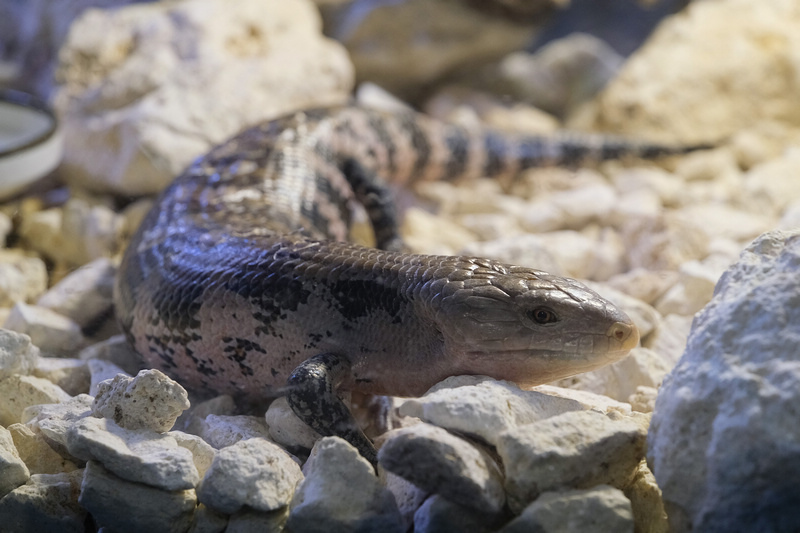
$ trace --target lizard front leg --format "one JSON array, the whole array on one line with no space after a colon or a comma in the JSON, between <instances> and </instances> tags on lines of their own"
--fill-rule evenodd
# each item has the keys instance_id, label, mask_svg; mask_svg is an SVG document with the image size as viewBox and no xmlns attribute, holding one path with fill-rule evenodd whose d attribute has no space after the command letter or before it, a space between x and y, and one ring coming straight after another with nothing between
<instances>
[{"instance_id":1,"label":"lizard front leg","mask_svg":"<svg viewBox=\"0 0 800 533\"><path fill-rule=\"evenodd\" d=\"M289 378L287 400L294 413L307 424L323 436L339 436L354 446L373 466L377 468L377 453L374 446L359 427L353 415L338 395L335 390L350 373L350 363L344 358L332 353L323 353L310 358L299 365Z\"/></svg>"}]
</instances>

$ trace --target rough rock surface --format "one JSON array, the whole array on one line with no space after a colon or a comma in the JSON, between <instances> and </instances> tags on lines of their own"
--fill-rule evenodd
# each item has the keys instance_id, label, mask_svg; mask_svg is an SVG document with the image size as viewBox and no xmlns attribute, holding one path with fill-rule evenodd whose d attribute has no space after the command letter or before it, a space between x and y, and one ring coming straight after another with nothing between
<instances>
[{"instance_id":1,"label":"rough rock surface","mask_svg":"<svg viewBox=\"0 0 800 533\"><path fill-rule=\"evenodd\" d=\"M0 498L20 485L24 484L31 475L27 467L20 457L16 448L10 431L0 425Z\"/></svg>"},{"instance_id":2,"label":"rough rock surface","mask_svg":"<svg viewBox=\"0 0 800 533\"><path fill-rule=\"evenodd\" d=\"M104 526L113 531L136 533L146 531L157 531L167 533L184 533L188 528L197 503L194 489L167 491L119 478L95 461L89 461L86 465L79 498L79 504L91 513L99 525Z\"/></svg>"},{"instance_id":3,"label":"rough rock surface","mask_svg":"<svg viewBox=\"0 0 800 533\"><path fill-rule=\"evenodd\" d=\"M47 308L70 318L82 327L88 326L101 315L110 311L112 304L112 290L116 268L110 259L101 257L71 272L37 299L37 305Z\"/></svg>"},{"instance_id":4,"label":"rough rock surface","mask_svg":"<svg viewBox=\"0 0 800 533\"><path fill-rule=\"evenodd\" d=\"M591 489L544 493L526 508L521 515L500 530L499 533L525 533L533 531L544 533L569 532L594 533L634 533L634 523L630 502L620 490L606 485L600 485Z\"/></svg>"},{"instance_id":5,"label":"rough rock surface","mask_svg":"<svg viewBox=\"0 0 800 533\"><path fill-rule=\"evenodd\" d=\"M210 414L196 424L197 434L214 447L220 449L230 446L242 440L254 438L260 438L271 440L269 430L263 417L259 417L244 415L218 415Z\"/></svg>"},{"instance_id":6,"label":"rough rock surface","mask_svg":"<svg viewBox=\"0 0 800 533\"><path fill-rule=\"evenodd\" d=\"M505 429L522 425L570 411L584 409L579 402L534 391L523 391L513 383L472 376L459 376L446 379L435 386L422 397L406 400L400 407L400 415L417 417L441 427L455 431L479 436L488 443L496 444L498 435Z\"/></svg>"},{"instance_id":7,"label":"rough rock surface","mask_svg":"<svg viewBox=\"0 0 800 533\"><path fill-rule=\"evenodd\" d=\"M23 413L26 408L37 405L63 402L69 400L70 396L56 385L47 380L31 376L15 374L0 381L0 424L7 425L23 421Z\"/></svg>"},{"instance_id":8,"label":"rough rock surface","mask_svg":"<svg viewBox=\"0 0 800 533\"><path fill-rule=\"evenodd\" d=\"M69 318L46 308L18 302L12 309L3 326L8 329L29 335L34 345L47 354L70 357L75 355L84 342L80 326Z\"/></svg>"},{"instance_id":9,"label":"rough rock surface","mask_svg":"<svg viewBox=\"0 0 800 533\"><path fill-rule=\"evenodd\" d=\"M13 250L0 249L0 306L11 306L19 302L31 302L44 292L47 287L48 278L46 266L42 260L37 257L31 257Z\"/></svg>"},{"instance_id":10,"label":"rough rock surface","mask_svg":"<svg viewBox=\"0 0 800 533\"><path fill-rule=\"evenodd\" d=\"M96 460L106 468L121 478L172 491L194 488L200 480L191 452L187 449L179 446L173 437L147 430L132 431L119 427L112 420L87 417L78 420L70 426L66 436L66 446L72 455L84 460Z\"/></svg>"},{"instance_id":11,"label":"rough rock surface","mask_svg":"<svg viewBox=\"0 0 800 533\"><path fill-rule=\"evenodd\" d=\"M189 407L188 395L183 387L157 369L141 370L134 378L119 374L109 381L101 382L98 386L92 408L94 416L109 418L121 427L132 430L141 429L148 429L158 432L170 431L181 413Z\"/></svg>"},{"instance_id":12,"label":"rough rock surface","mask_svg":"<svg viewBox=\"0 0 800 533\"><path fill-rule=\"evenodd\" d=\"M352 68L342 46L321 37L319 16L309 1L250 0L231 3L218 0L194 0L187 2L130 6L123 9L87 12L74 22L60 55L58 78L62 82L54 102L62 117L65 136L64 176L71 182L126 194L152 193L158 191L190 161L249 124L299 108L343 102L352 85Z\"/></svg>"},{"instance_id":13,"label":"rough rock surface","mask_svg":"<svg viewBox=\"0 0 800 533\"><path fill-rule=\"evenodd\" d=\"M472 533L488 533L495 529L492 517L473 508L454 503L439 495L432 495L418 508L414 516L414 533L431 533L455 531L468 531Z\"/></svg>"},{"instance_id":14,"label":"rough rock surface","mask_svg":"<svg viewBox=\"0 0 800 533\"><path fill-rule=\"evenodd\" d=\"M576 488L586 488L605 483L622 488L631 481L641 460L644 456L646 432L642 424L630 417L604 415L593 411L570 412L537 422L508 430L499 436L498 451L506 468L506 489L510 508L518 512L545 491Z\"/></svg>"},{"instance_id":15,"label":"rough rock surface","mask_svg":"<svg viewBox=\"0 0 800 533\"><path fill-rule=\"evenodd\" d=\"M30 374L36 366L39 354L38 348L31 343L31 339L28 335L10 330L0 328L0 379L4 379L14 374Z\"/></svg>"},{"instance_id":16,"label":"rough rock surface","mask_svg":"<svg viewBox=\"0 0 800 533\"><path fill-rule=\"evenodd\" d=\"M198 490L198 499L210 508L229 514L235 513L246 506L259 511L273 511L289 504L296 485L303 477L301 470L288 453L273 443L263 438L250 438L238 442L220 450L216 455Z\"/></svg>"},{"instance_id":17,"label":"rough rock surface","mask_svg":"<svg viewBox=\"0 0 800 533\"><path fill-rule=\"evenodd\" d=\"M800 17L797 4L791 0L770 0L759 2L744 0L725 0L717 2L697 2L662 23L648 41L624 66L618 77L612 81L599 100L598 112L593 125L599 129L644 136L669 134L683 143L713 142L752 127L754 123L770 121L799 126L800 112L792 95L798 91L800 35L796 30Z\"/></svg>"},{"instance_id":18,"label":"rough rock surface","mask_svg":"<svg viewBox=\"0 0 800 533\"><path fill-rule=\"evenodd\" d=\"M79 505L78 496L84 472L80 469L67 473L33 475L27 483L19 487L0 500L0 521L3 525L3 531L20 532L35 531L39 533L83 533L85 529L86 510Z\"/></svg>"},{"instance_id":19,"label":"rough rock surface","mask_svg":"<svg viewBox=\"0 0 800 533\"><path fill-rule=\"evenodd\" d=\"M800 229L788 232L770 232L758 238L742 253L740 260L721 277L712 302L696 317L682 358L664 383L657 400L649 441L648 460L661 487L672 531L788 531L800 529L800 494L795 481L800 477L800 416L797 409L797 392L800 388L800 355L796 343L800 335L797 273L800 262Z\"/></svg>"},{"instance_id":20,"label":"rough rock surface","mask_svg":"<svg viewBox=\"0 0 800 533\"><path fill-rule=\"evenodd\" d=\"M65 458L51 447L44 436L39 430L23 424L12 424L8 428L20 457L28 468L31 474L56 474L75 470L79 467L71 460Z\"/></svg>"},{"instance_id":21,"label":"rough rock surface","mask_svg":"<svg viewBox=\"0 0 800 533\"><path fill-rule=\"evenodd\" d=\"M379 531L401 533L404 529L397 505L391 493L381 485L370 464L360 456L355 448L339 437L326 437L318 441L304 467L305 478L298 486L291 504L287 527L291 530L308 532L346 533L352 531Z\"/></svg>"},{"instance_id":22,"label":"rough rock surface","mask_svg":"<svg viewBox=\"0 0 800 533\"><path fill-rule=\"evenodd\" d=\"M465 440L449 433L444 429L428 424L418 424L413 426L392 431L387 434L378 454L379 464L388 470L406 479L427 492L439 495L455 503L474 508L488 514L499 514L505 501L502 472L486 452L480 450Z\"/></svg>"}]
</instances>

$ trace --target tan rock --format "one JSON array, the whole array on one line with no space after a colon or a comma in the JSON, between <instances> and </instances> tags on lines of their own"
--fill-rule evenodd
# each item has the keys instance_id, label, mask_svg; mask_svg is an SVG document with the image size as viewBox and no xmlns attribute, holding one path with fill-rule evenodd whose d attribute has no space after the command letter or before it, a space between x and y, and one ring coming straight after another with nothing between
<instances>
[{"instance_id":1,"label":"tan rock","mask_svg":"<svg viewBox=\"0 0 800 533\"><path fill-rule=\"evenodd\" d=\"M195 0L187 2L139 4L112 10L88 10L75 21L61 51L58 78L62 82L54 101L63 122L66 142L63 175L69 182L125 194L154 193L162 188L195 157L250 124L299 108L344 102L352 86L353 70L342 46L321 36L319 14L309 1L253 0L231 3L220 0Z\"/></svg>"}]
</instances>

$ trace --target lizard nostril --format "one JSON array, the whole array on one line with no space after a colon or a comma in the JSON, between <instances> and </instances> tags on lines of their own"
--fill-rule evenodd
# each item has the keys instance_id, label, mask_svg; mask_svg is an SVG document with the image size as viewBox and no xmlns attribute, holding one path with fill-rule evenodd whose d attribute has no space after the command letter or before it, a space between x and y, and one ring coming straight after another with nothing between
<instances>
[{"instance_id":1,"label":"lizard nostril","mask_svg":"<svg viewBox=\"0 0 800 533\"><path fill-rule=\"evenodd\" d=\"M620 322L614 322L606 332L607 336L622 344L622 350L629 350L636 346L639 339L639 335L636 326L630 323Z\"/></svg>"}]
</instances>

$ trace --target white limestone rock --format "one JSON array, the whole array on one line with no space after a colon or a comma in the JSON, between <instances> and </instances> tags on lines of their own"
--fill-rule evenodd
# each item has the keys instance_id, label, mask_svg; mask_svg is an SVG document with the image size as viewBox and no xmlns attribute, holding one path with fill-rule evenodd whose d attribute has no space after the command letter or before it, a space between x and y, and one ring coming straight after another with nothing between
<instances>
[{"instance_id":1,"label":"white limestone rock","mask_svg":"<svg viewBox=\"0 0 800 533\"><path fill-rule=\"evenodd\" d=\"M385 482L386 487L393 495L402 519L405 531L409 531L414 523L414 515L420 507L429 496L428 492L418 487L406 479L387 470L384 470L381 475Z\"/></svg>"},{"instance_id":2,"label":"white limestone rock","mask_svg":"<svg viewBox=\"0 0 800 533\"><path fill-rule=\"evenodd\" d=\"M288 453L273 443L263 438L249 438L224 448L218 452L198 488L198 499L210 508L228 514L234 513L246 506L259 511L275 511L289 504L297 484L303 477L301 470Z\"/></svg>"},{"instance_id":3,"label":"white limestone rock","mask_svg":"<svg viewBox=\"0 0 800 533\"><path fill-rule=\"evenodd\" d=\"M405 478L424 490L441 496L457 504L468 506L489 514L499 514L505 501L502 475L496 463L484 452L467 441L433 425L424 423L392 431L385 435L378 457L380 465L392 472Z\"/></svg>"},{"instance_id":4,"label":"white limestone rock","mask_svg":"<svg viewBox=\"0 0 800 533\"><path fill-rule=\"evenodd\" d=\"M64 457L49 445L43 433L37 428L18 423L7 426L20 457L28 468L31 474L55 474L74 471L79 467L71 460Z\"/></svg>"},{"instance_id":5,"label":"white limestone rock","mask_svg":"<svg viewBox=\"0 0 800 533\"><path fill-rule=\"evenodd\" d=\"M579 402L534 391L524 391L512 383L479 376L455 376L446 379L436 385L422 397L409 399L402 404L399 410L401 415L416 417L435 425L449 430L478 436L488 443L496 445L498 436L503 430L537 421L569 411L580 410L584 408Z\"/></svg>"},{"instance_id":6,"label":"white limestone rock","mask_svg":"<svg viewBox=\"0 0 800 533\"><path fill-rule=\"evenodd\" d=\"M748 205L765 210L780 212L787 208L792 202L800 197L800 186L796 177L800 169L800 148L795 146L786 150L781 156L766 161L751 168L744 177L744 193L748 200Z\"/></svg>"},{"instance_id":7,"label":"white limestone rock","mask_svg":"<svg viewBox=\"0 0 800 533\"><path fill-rule=\"evenodd\" d=\"M661 270L653 271L639 267L614 276L607 281L607 285L618 291L619 291L650 305L651 305L678 281L679 274L673 270Z\"/></svg>"},{"instance_id":8,"label":"white limestone rock","mask_svg":"<svg viewBox=\"0 0 800 533\"><path fill-rule=\"evenodd\" d=\"M678 271L678 280L655 304L655 308L663 315L673 314L684 315L692 315L703 308L711 299L716 283L724 269L718 269L699 261L690 261L681 265Z\"/></svg>"},{"instance_id":9,"label":"white limestone rock","mask_svg":"<svg viewBox=\"0 0 800 533\"><path fill-rule=\"evenodd\" d=\"M598 109L592 125L599 129L684 143L715 142L761 121L770 121L796 126L800 123L800 113L792 96L797 90L800 36L796 30L800 17L794 2L785 0L754 2L747 0L726 0L717 2L698 2L663 21L649 39L626 64L598 99Z\"/></svg>"},{"instance_id":10,"label":"white limestone rock","mask_svg":"<svg viewBox=\"0 0 800 533\"><path fill-rule=\"evenodd\" d=\"M265 420L269 430L269 435L275 442L287 447L300 447L310 450L322 436L296 416L289 405L285 396L281 396L271 403L265 415Z\"/></svg>"},{"instance_id":11,"label":"white limestone rock","mask_svg":"<svg viewBox=\"0 0 800 533\"><path fill-rule=\"evenodd\" d=\"M83 265L98 258L111 256L119 250L123 227L122 218L107 206L100 203L93 203L83 198L70 198L63 206L35 212L22 218L19 231L24 242L31 248L53 261L75 266ZM69 140L72 136L64 135Z\"/></svg>"},{"instance_id":12,"label":"white limestone rock","mask_svg":"<svg viewBox=\"0 0 800 533\"><path fill-rule=\"evenodd\" d=\"M603 483L618 487L624 487L631 481L639 464L645 453L646 429L635 419L619 415L612 417L592 411L574 411L505 431L499 436L497 450L506 468L506 489L509 505L512 511L519 512L543 492L554 490L587 488Z\"/></svg>"},{"instance_id":13,"label":"white limestone rock","mask_svg":"<svg viewBox=\"0 0 800 533\"><path fill-rule=\"evenodd\" d=\"M195 489L168 491L146 485L125 480L115 475L96 461L89 461L84 472L79 499L80 505L90 512L99 525L112 531L123 533L136 533L146 531L156 531L166 533L183 533L188 529L197 504Z\"/></svg>"},{"instance_id":14,"label":"white limestone rock","mask_svg":"<svg viewBox=\"0 0 800 533\"><path fill-rule=\"evenodd\" d=\"M654 387L642 386L638 386L632 395L630 395L627 401L630 404L633 411L644 413L653 413L658 390Z\"/></svg>"},{"instance_id":15,"label":"white limestone rock","mask_svg":"<svg viewBox=\"0 0 800 533\"><path fill-rule=\"evenodd\" d=\"M630 404L615 400L607 396L588 391L567 388L546 384L531 388L530 390L561 398L572 400L578 402L584 409L588 409L607 414L614 413L625 415L631 415L632 411Z\"/></svg>"},{"instance_id":16,"label":"white limestone rock","mask_svg":"<svg viewBox=\"0 0 800 533\"><path fill-rule=\"evenodd\" d=\"M620 55L603 40L586 33L575 32L564 37L554 40L543 46L534 54L516 52L503 59L499 65L499 74L514 96L532 103L538 107L558 116L566 116L584 101L595 95L617 72L624 60Z\"/></svg>"},{"instance_id":17,"label":"white limestone rock","mask_svg":"<svg viewBox=\"0 0 800 533\"><path fill-rule=\"evenodd\" d=\"M31 343L31 339L28 335L10 330L0 328L0 379L6 378L14 374L20 374L27 375L32 373L39 359L39 351L37 347Z\"/></svg>"},{"instance_id":18,"label":"white limestone rock","mask_svg":"<svg viewBox=\"0 0 800 533\"><path fill-rule=\"evenodd\" d=\"M668 533L669 525L664 507L661 490L657 485L655 477L649 469L645 460L640 463L633 481L629 485L623 488L623 492L629 500L633 512L634 530L652 533Z\"/></svg>"},{"instance_id":19,"label":"white limestone rock","mask_svg":"<svg viewBox=\"0 0 800 533\"><path fill-rule=\"evenodd\" d=\"M24 410L22 414L22 421L36 431L37 429L48 439L48 443L62 447L56 451L61 452L62 448L66 454L66 433L75 421L91 415L91 405L94 398L84 393L61 403L32 405Z\"/></svg>"},{"instance_id":20,"label":"white limestone rock","mask_svg":"<svg viewBox=\"0 0 800 533\"><path fill-rule=\"evenodd\" d=\"M229 516L211 509L200 502L197 507L192 518L192 522L187 533L225 533L227 527L229 522Z\"/></svg>"},{"instance_id":21,"label":"white limestone rock","mask_svg":"<svg viewBox=\"0 0 800 533\"><path fill-rule=\"evenodd\" d=\"M360 79L371 80L387 90L404 98L417 94L421 87L428 86L459 69L474 70L475 65L498 59L515 50L523 48L533 34L535 26L488 15L459 2L429 2L425 0L412 0L401 2L379 2L364 6L334 25L334 32L347 48L354 63Z\"/></svg>"},{"instance_id":22,"label":"white limestone rock","mask_svg":"<svg viewBox=\"0 0 800 533\"><path fill-rule=\"evenodd\" d=\"M644 268L650 270L677 270L681 264L691 260L700 260L707 256L709 249L709 237L700 223L685 216L678 216L673 210L666 210L662 216L654 220L644 219L635 219L627 221L622 227L621 232L629 268Z\"/></svg>"},{"instance_id":23,"label":"white limestone rock","mask_svg":"<svg viewBox=\"0 0 800 533\"><path fill-rule=\"evenodd\" d=\"M304 467L305 477L299 485L291 502L287 530L311 533L346 533L352 531L380 531L390 533L401 533L405 531L402 520L392 494L381 483L368 461L362 457L354 447L339 437L326 437L318 441Z\"/></svg>"},{"instance_id":24,"label":"white limestone rock","mask_svg":"<svg viewBox=\"0 0 800 533\"><path fill-rule=\"evenodd\" d=\"M123 334L119 334L111 337L105 340L86 347L79 352L78 357L83 360L88 361L92 359L96 359L112 363L123 370L127 375L136 375L142 367L142 360L140 355L134 351ZM114 376L110 374L109 378Z\"/></svg>"},{"instance_id":25,"label":"white limestone rock","mask_svg":"<svg viewBox=\"0 0 800 533\"><path fill-rule=\"evenodd\" d=\"M29 470L24 462L20 457L18 452L14 444L11 433L4 427L0 426L0 499L19 486L27 482L30 476Z\"/></svg>"},{"instance_id":26,"label":"white limestone rock","mask_svg":"<svg viewBox=\"0 0 800 533\"><path fill-rule=\"evenodd\" d=\"M261 438L271 441L269 430L263 417L259 417L244 415L216 415L212 414L205 417L203 421L194 427L199 430L197 434L216 449L222 449L243 440L254 438Z\"/></svg>"},{"instance_id":27,"label":"white limestone rock","mask_svg":"<svg viewBox=\"0 0 800 533\"><path fill-rule=\"evenodd\" d=\"M37 377L15 374L0 381L0 425L7 426L11 424L21 422L23 418L23 411L30 406L63 402L71 399L70 395L51 382Z\"/></svg>"},{"instance_id":28,"label":"white limestone rock","mask_svg":"<svg viewBox=\"0 0 800 533\"><path fill-rule=\"evenodd\" d=\"M684 351L689 333L694 319L693 316L687 316L671 314L663 317L653 333L643 345L656 353L672 368L677 363Z\"/></svg>"},{"instance_id":29,"label":"white limestone rock","mask_svg":"<svg viewBox=\"0 0 800 533\"><path fill-rule=\"evenodd\" d=\"M565 191L560 191L549 194L546 199L554 205L564 213L564 223L566 228L581 228L592 222L602 222L607 221L613 208L619 201L616 191L613 187L601 182ZM590 172L586 170L582 172Z\"/></svg>"},{"instance_id":30,"label":"white limestone rock","mask_svg":"<svg viewBox=\"0 0 800 533\"><path fill-rule=\"evenodd\" d=\"M713 300L695 319L684 354L659 391L650 431L648 460L661 488L672 531L790 531L800 529L800 498L795 481L800 477L798 443L800 439L800 419L797 414L797 392L800 388L800 353L798 349L797 265L800 260L800 230L784 232L770 232L756 239L719 281Z\"/></svg>"},{"instance_id":31,"label":"white limestone rock","mask_svg":"<svg viewBox=\"0 0 800 533\"><path fill-rule=\"evenodd\" d=\"M417 253L452 255L468 244L476 240L476 235L465 228L445 218L433 215L419 208L411 207L404 214L401 231L408 246Z\"/></svg>"},{"instance_id":32,"label":"white limestone rock","mask_svg":"<svg viewBox=\"0 0 800 533\"><path fill-rule=\"evenodd\" d=\"M182 386L157 369L141 370L134 378L119 374L112 379L99 383L91 410L95 416L109 418L121 427L132 430L147 429L162 433L170 430L181 413L189 407L188 394Z\"/></svg>"},{"instance_id":33,"label":"white limestone rock","mask_svg":"<svg viewBox=\"0 0 800 533\"><path fill-rule=\"evenodd\" d=\"M37 301L38 306L45 307L70 318L80 326L85 327L110 310L113 304L112 299L112 293L116 268L110 259L101 257L76 269L68 274L60 281L39 297Z\"/></svg>"},{"instance_id":34,"label":"white limestone rock","mask_svg":"<svg viewBox=\"0 0 800 533\"><path fill-rule=\"evenodd\" d=\"M91 383L91 375L87 363L80 359L68 358L42 357L37 360L36 365L32 373L34 376L48 380L55 384L72 396L89 392Z\"/></svg>"},{"instance_id":35,"label":"white limestone rock","mask_svg":"<svg viewBox=\"0 0 800 533\"><path fill-rule=\"evenodd\" d=\"M17 303L12 309L10 314L3 325L4 327L30 336L32 342L46 354L69 357L75 356L85 341L80 326L70 319L49 309L23 303Z\"/></svg>"},{"instance_id":36,"label":"white limestone rock","mask_svg":"<svg viewBox=\"0 0 800 533\"><path fill-rule=\"evenodd\" d=\"M587 391L606 396L622 402L627 402L630 396L636 392L639 387L659 387L664 377L672 368L672 363L653 350L641 347L637 347L626 357L621 360L589 372L583 373L554 382L559 386Z\"/></svg>"},{"instance_id":37,"label":"white limestone rock","mask_svg":"<svg viewBox=\"0 0 800 533\"><path fill-rule=\"evenodd\" d=\"M90 387L89 394L96 397L100 389L101 384L113 379L119 375L130 378L121 368L112 362L100 359L90 359L86 361L90 374Z\"/></svg>"},{"instance_id":38,"label":"white limestone rock","mask_svg":"<svg viewBox=\"0 0 800 533\"><path fill-rule=\"evenodd\" d=\"M230 3L223 0L195 0L178 3L153 3L103 11L89 10L76 19L61 50L58 77L61 83L54 100L64 129L66 143L63 175L70 183L132 195L158 192L194 158L250 124L296 109L345 102L353 83L353 69L342 46L321 36L319 15L309 1L253 0Z\"/></svg>"},{"instance_id":39,"label":"white limestone rock","mask_svg":"<svg viewBox=\"0 0 800 533\"><path fill-rule=\"evenodd\" d=\"M224 533L282 533L288 516L288 506L275 511L267 512L244 508L230 516Z\"/></svg>"},{"instance_id":40,"label":"white limestone rock","mask_svg":"<svg viewBox=\"0 0 800 533\"><path fill-rule=\"evenodd\" d=\"M194 488L200 480L192 454L188 449L179 446L173 437L147 430L132 431L118 426L111 420L86 417L73 422L66 434L66 446L71 454L83 460L97 460L107 469L123 479L148 485L168 491L176 491Z\"/></svg>"},{"instance_id":41,"label":"white limestone rock","mask_svg":"<svg viewBox=\"0 0 800 533\"><path fill-rule=\"evenodd\" d=\"M621 490L605 485L600 485L589 489L546 492L525 508L522 514L497 532L500 533L525 533L533 531L544 533L570 532L593 533L605 533L609 532L634 533L634 519L630 503Z\"/></svg>"},{"instance_id":42,"label":"white limestone rock","mask_svg":"<svg viewBox=\"0 0 800 533\"><path fill-rule=\"evenodd\" d=\"M29 481L16 489L0 500L0 518L4 531L13 532L35 531L39 533L84 533L87 511L78 504L78 496L83 476L83 470L75 470L68 473L42 474L32 475Z\"/></svg>"},{"instance_id":43,"label":"white limestone rock","mask_svg":"<svg viewBox=\"0 0 800 533\"><path fill-rule=\"evenodd\" d=\"M496 529L496 518L471 507L454 503L439 495L434 494L425 500L414 515L413 529L414 533L432 533L456 531L475 533L489 533Z\"/></svg>"},{"instance_id":44,"label":"white limestone rock","mask_svg":"<svg viewBox=\"0 0 800 533\"><path fill-rule=\"evenodd\" d=\"M37 257L28 256L15 250L7 250L0 250L0 306L12 306L18 302L32 302L47 289L48 278L46 266L42 260Z\"/></svg>"},{"instance_id":45,"label":"white limestone rock","mask_svg":"<svg viewBox=\"0 0 800 533\"><path fill-rule=\"evenodd\" d=\"M171 431L167 434L175 439L176 443L180 446L188 450L192 453L194 464L201 479L203 478L210 467L217 453L215 449L201 438L197 436L179 431Z\"/></svg>"},{"instance_id":46,"label":"white limestone rock","mask_svg":"<svg viewBox=\"0 0 800 533\"><path fill-rule=\"evenodd\" d=\"M778 220L771 212L754 213L716 202L703 202L682 207L674 212L674 216L685 220L687 224L695 224L703 231L709 240L713 238L726 238L741 241L747 241L772 228Z\"/></svg>"}]
</instances>

